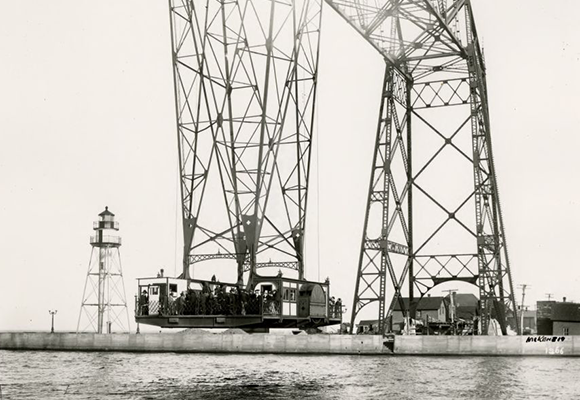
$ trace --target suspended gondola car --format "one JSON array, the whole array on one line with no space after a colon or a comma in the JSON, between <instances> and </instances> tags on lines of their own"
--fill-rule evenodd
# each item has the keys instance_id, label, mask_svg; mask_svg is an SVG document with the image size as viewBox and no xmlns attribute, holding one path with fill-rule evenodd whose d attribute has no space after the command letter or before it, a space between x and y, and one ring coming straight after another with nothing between
<instances>
[{"instance_id":1,"label":"suspended gondola car","mask_svg":"<svg viewBox=\"0 0 580 400\"><path fill-rule=\"evenodd\" d=\"M329 282L323 283L287 278L281 276L269 277L260 276L255 279L256 283L252 290L232 284L226 284L211 280L184 279L164 277L146 278L138 278L138 294L135 306L137 322L167 328L241 328L258 331L273 328L308 328L341 323L341 312L337 312L329 301Z\"/></svg>"}]
</instances>

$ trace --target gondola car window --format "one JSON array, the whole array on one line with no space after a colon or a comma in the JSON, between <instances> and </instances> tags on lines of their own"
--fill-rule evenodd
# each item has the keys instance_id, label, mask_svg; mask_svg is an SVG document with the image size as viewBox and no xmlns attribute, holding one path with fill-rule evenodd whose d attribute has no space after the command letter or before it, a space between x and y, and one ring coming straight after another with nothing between
<instances>
[{"instance_id":1,"label":"gondola car window","mask_svg":"<svg viewBox=\"0 0 580 400\"><path fill-rule=\"evenodd\" d=\"M262 285L262 293L265 292L272 292L273 287L271 286L273 285Z\"/></svg>"}]
</instances>

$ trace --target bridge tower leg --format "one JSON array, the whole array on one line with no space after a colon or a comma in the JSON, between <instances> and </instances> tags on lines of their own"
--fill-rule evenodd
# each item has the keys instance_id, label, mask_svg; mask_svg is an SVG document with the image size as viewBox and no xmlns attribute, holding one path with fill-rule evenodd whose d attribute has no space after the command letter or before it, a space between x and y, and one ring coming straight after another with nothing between
<instances>
[{"instance_id":1,"label":"bridge tower leg","mask_svg":"<svg viewBox=\"0 0 580 400\"><path fill-rule=\"evenodd\" d=\"M270 268L274 273L280 268L289 268L296 271L299 279L304 279L304 233L318 65L318 49L322 0L265 1L261 0L217 1L213 0L169 0L177 129L178 137L184 246L183 253L183 278L191 278L194 266L202 276L205 270L211 276L214 266L236 271L237 283L250 285L259 268ZM202 262L213 265L206 269Z\"/></svg>"},{"instance_id":2,"label":"bridge tower leg","mask_svg":"<svg viewBox=\"0 0 580 400\"><path fill-rule=\"evenodd\" d=\"M491 318L499 322L503 334L507 333L508 322L519 332L519 328L491 141L485 64L469 0L381 0L325 0L383 56L386 65L361 245L351 327L364 308L372 305L380 330L384 333L386 320L395 310L414 319L419 300L434 286L449 281L457 280L474 284L479 289L480 305L479 310L480 334L487 334Z\"/></svg>"}]
</instances>

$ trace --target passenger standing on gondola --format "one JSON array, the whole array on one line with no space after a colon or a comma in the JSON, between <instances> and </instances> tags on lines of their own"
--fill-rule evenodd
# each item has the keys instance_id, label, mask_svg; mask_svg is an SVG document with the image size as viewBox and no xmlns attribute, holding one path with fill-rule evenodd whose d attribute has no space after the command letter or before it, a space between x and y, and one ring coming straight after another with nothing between
<instances>
[{"instance_id":1,"label":"passenger standing on gondola","mask_svg":"<svg viewBox=\"0 0 580 400\"><path fill-rule=\"evenodd\" d=\"M230 291L232 312L233 315L241 315L241 298L239 289L237 287L233 287Z\"/></svg>"},{"instance_id":2,"label":"passenger standing on gondola","mask_svg":"<svg viewBox=\"0 0 580 400\"><path fill-rule=\"evenodd\" d=\"M190 315L195 314L195 292L191 289L187 289L186 296L185 294L185 299L184 314L186 315Z\"/></svg>"},{"instance_id":3,"label":"passenger standing on gondola","mask_svg":"<svg viewBox=\"0 0 580 400\"><path fill-rule=\"evenodd\" d=\"M334 318L335 306L335 298L334 296L329 299L329 308L330 318Z\"/></svg>"},{"instance_id":4,"label":"passenger standing on gondola","mask_svg":"<svg viewBox=\"0 0 580 400\"><path fill-rule=\"evenodd\" d=\"M168 297L167 312L170 314L176 314L176 305L177 293L172 291Z\"/></svg>"},{"instance_id":5,"label":"passenger standing on gondola","mask_svg":"<svg viewBox=\"0 0 580 400\"><path fill-rule=\"evenodd\" d=\"M217 309L217 305L216 298L213 291L210 290L208 293L206 305L206 313L209 315L213 315L216 313Z\"/></svg>"},{"instance_id":6,"label":"passenger standing on gondola","mask_svg":"<svg viewBox=\"0 0 580 400\"><path fill-rule=\"evenodd\" d=\"M259 314L256 310L257 299L256 301L257 296L256 292L252 289L248 292L247 296L248 300L248 304L246 307L246 314Z\"/></svg>"},{"instance_id":7,"label":"passenger standing on gondola","mask_svg":"<svg viewBox=\"0 0 580 400\"><path fill-rule=\"evenodd\" d=\"M181 296L176 299L174 304L175 306L175 311L177 315L183 315L185 304L185 292L181 292Z\"/></svg>"},{"instance_id":8,"label":"passenger standing on gondola","mask_svg":"<svg viewBox=\"0 0 580 400\"><path fill-rule=\"evenodd\" d=\"M335 310L334 317L336 318L340 318L342 314L342 301L339 297L335 304Z\"/></svg>"},{"instance_id":9,"label":"passenger standing on gondola","mask_svg":"<svg viewBox=\"0 0 580 400\"><path fill-rule=\"evenodd\" d=\"M256 290L252 293L251 298L251 314L259 314L262 300L262 296L260 294L259 290Z\"/></svg>"},{"instance_id":10,"label":"passenger standing on gondola","mask_svg":"<svg viewBox=\"0 0 580 400\"><path fill-rule=\"evenodd\" d=\"M248 295L245 289L240 289L238 290L240 301L240 315L246 315L246 309L248 305Z\"/></svg>"},{"instance_id":11,"label":"passenger standing on gondola","mask_svg":"<svg viewBox=\"0 0 580 400\"><path fill-rule=\"evenodd\" d=\"M149 300L148 295L146 290L143 290L141 295L140 296L139 301L139 305L141 313L140 315L148 315L148 306Z\"/></svg>"},{"instance_id":12,"label":"passenger standing on gondola","mask_svg":"<svg viewBox=\"0 0 580 400\"><path fill-rule=\"evenodd\" d=\"M191 315L199 315L200 313L201 293L190 289L191 293L192 301Z\"/></svg>"},{"instance_id":13,"label":"passenger standing on gondola","mask_svg":"<svg viewBox=\"0 0 580 400\"><path fill-rule=\"evenodd\" d=\"M168 313L169 307L168 308L169 302L169 295L165 292L166 293L161 292L159 298L159 315L160 315Z\"/></svg>"},{"instance_id":14,"label":"passenger standing on gondola","mask_svg":"<svg viewBox=\"0 0 580 400\"><path fill-rule=\"evenodd\" d=\"M207 315L207 308L209 300L209 296L211 292L207 283L205 282L204 281L202 288L201 300L201 304L200 311L201 315Z\"/></svg>"},{"instance_id":15,"label":"passenger standing on gondola","mask_svg":"<svg viewBox=\"0 0 580 400\"><path fill-rule=\"evenodd\" d=\"M216 297L218 305L218 309L217 314L227 315L228 311L228 300L224 285L220 284L216 289Z\"/></svg>"},{"instance_id":16,"label":"passenger standing on gondola","mask_svg":"<svg viewBox=\"0 0 580 400\"><path fill-rule=\"evenodd\" d=\"M269 309L268 298L268 292L266 291L262 291L260 294L260 298L262 305L262 312L264 313L268 313Z\"/></svg>"},{"instance_id":17,"label":"passenger standing on gondola","mask_svg":"<svg viewBox=\"0 0 580 400\"><path fill-rule=\"evenodd\" d=\"M274 290L274 302L275 314L280 314L281 295L280 291L278 290Z\"/></svg>"},{"instance_id":18,"label":"passenger standing on gondola","mask_svg":"<svg viewBox=\"0 0 580 400\"><path fill-rule=\"evenodd\" d=\"M267 313L266 314L270 312L270 300L269 293L268 291L264 291L263 293L262 291L262 309L263 313Z\"/></svg>"}]
</instances>

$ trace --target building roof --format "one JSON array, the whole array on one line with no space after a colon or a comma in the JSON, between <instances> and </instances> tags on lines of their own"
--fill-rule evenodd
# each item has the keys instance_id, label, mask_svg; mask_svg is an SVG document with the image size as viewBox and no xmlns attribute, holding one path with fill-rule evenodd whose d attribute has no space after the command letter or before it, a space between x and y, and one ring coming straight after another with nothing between
<instances>
[{"instance_id":1,"label":"building roof","mask_svg":"<svg viewBox=\"0 0 580 400\"><path fill-rule=\"evenodd\" d=\"M441 303L444 301L444 297L424 297L418 302L416 310L420 311L425 310L437 310L441 307ZM402 300L404 304L405 309L409 309L409 298L403 297ZM402 311L400 304L400 301L396 301L394 311Z\"/></svg>"},{"instance_id":2,"label":"building roof","mask_svg":"<svg viewBox=\"0 0 580 400\"><path fill-rule=\"evenodd\" d=\"M99 216L114 216L114 214L108 210L108 206L106 206L104 211L99 214Z\"/></svg>"},{"instance_id":3,"label":"building roof","mask_svg":"<svg viewBox=\"0 0 580 400\"><path fill-rule=\"evenodd\" d=\"M552 313L551 317L552 321L561 321L576 322L580 322L580 303L563 302L559 302L552 305Z\"/></svg>"},{"instance_id":4,"label":"building roof","mask_svg":"<svg viewBox=\"0 0 580 400\"><path fill-rule=\"evenodd\" d=\"M470 293L456 293L455 298L456 306L459 307L478 307L478 303L479 299L474 295ZM449 299L449 295L447 295L445 299Z\"/></svg>"},{"instance_id":5,"label":"building roof","mask_svg":"<svg viewBox=\"0 0 580 400\"><path fill-rule=\"evenodd\" d=\"M456 310L456 314L457 318L468 320L474 318L478 313L478 305L479 299L474 295L470 293L455 293ZM446 304L450 306L450 294L445 297Z\"/></svg>"}]
</instances>

